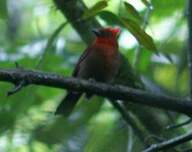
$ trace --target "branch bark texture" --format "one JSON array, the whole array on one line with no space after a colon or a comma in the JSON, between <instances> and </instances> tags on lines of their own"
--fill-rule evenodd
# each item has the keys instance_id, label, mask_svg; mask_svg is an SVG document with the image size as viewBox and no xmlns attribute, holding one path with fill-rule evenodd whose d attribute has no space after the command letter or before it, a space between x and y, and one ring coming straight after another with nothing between
<instances>
[{"instance_id":1,"label":"branch bark texture","mask_svg":"<svg viewBox=\"0 0 192 152\"><path fill-rule=\"evenodd\" d=\"M31 84L40 85L58 88L78 91L90 93L110 98L110 99L121 100L124 102L130 102L143 105L164 109L181 113L188 115L192 115L192 102L189 100L175 98L167 96L160 95L148 93L148 92L123 86L121 85L112 85L101 83L94 83L89 81L77 79L78 78L70 78L64 77L60 75L50 73L46 73L38 71L34 71L17 69L0 69L0 81L10 82L16 84L17 84L22 81L25 81L26 86L27 85Z\"/></svg>"},{"instance_id":2,"label":"branch bark texture","mask_svg":"<svg viewBox=\"0 0 192 152\"><path fill-rule=\"evenodd\" d=\"M54 2L59 10L64 14L67 19L71 24L80 36L85 43L90 44L92 41L94 37L94 35L91 30L92 29L94 24L94 28L101 27L99 23L93 18L85 21L86 20L80 20L81 17L86 9L87 9L85 5L79 0L54 0Z\"/></svg>"}]
</instances>

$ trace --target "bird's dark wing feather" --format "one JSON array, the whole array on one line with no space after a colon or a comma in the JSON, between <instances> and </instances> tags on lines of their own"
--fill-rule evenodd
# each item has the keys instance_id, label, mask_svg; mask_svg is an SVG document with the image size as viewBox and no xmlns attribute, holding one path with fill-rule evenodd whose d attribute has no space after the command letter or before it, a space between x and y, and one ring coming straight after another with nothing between
<instances>
[{"instance_id":1,"label":"bird's dark wing feather","mask_svg":"<svg viewBox=\"0 0 192 152\"><path fill-rule=\"evenodd\" d=\"M83 93L75 92L68 92L65 98L63 98L63 99L60 103L56 110L55 114L65 115L63 116L68 117L71 113L78 101L82 94Z\"/></svg>"},{"instance_id":2,"label":"bird's dark wing feather","mask_svg":"<svg viewBox=\"0 0 192 152\"><path fill-rule=\"evenodd\" d=\"M72 76L77 77L78 77L78 72L80 67L80 63L84 60L92 49L90 48L93 46L91 46L87 48L80 57L76 66L72 74Z\"/></svg>"},{"instance_id":3,"label":"bird's dark wing feather","mask_svg":"<svg viewBox=\"0 0 192 152\"><path fill-rule=\"evenodd\" d=\"M55 114L60 114L65 116L68 117L74 108L82 94L81 92L69 91L66 96L61 102L57 108ZM73 75L71 76L78 77L78 72L80 67L80 63L86 58L89 53L90 50L91 52L91 47L88 47L84 52L79 59L79 60L76 67L75 68L72 74Z\"/></svg>"}]
</instances>

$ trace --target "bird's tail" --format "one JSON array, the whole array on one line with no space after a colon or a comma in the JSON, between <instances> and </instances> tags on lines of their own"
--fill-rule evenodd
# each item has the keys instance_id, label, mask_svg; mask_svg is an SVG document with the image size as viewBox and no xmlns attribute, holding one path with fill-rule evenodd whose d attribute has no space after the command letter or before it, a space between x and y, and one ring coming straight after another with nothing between
<instances>
[{"instance_id":1,"label":"bird's tail","mask_svg":"<svg viewBox=\"0 0 192 152\"><path fill-rule=\"evenodd\" d=\"M66 116L66 117L70 115L75 106L82 94L83 93L75 92L69 92L67 95L61 102L57 108L55 113L57 116L57 114Z\"/></svg>"}]
</instances>

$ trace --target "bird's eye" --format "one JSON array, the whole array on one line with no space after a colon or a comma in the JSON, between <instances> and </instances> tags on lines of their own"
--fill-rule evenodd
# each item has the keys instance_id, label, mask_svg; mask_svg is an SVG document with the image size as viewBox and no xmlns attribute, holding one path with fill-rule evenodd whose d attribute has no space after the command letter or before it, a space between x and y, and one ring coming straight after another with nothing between
<instances>
[{"instance_id":1,"label":"bird's eye","mask_svg":"<svg viewBox=\"0 0 192 152\"><path fill-rule=\"evenodd\" d=\"M101 36L101 31L97 29L93 29L92 32L97 36Z\"/></svg>"}]
</instances>

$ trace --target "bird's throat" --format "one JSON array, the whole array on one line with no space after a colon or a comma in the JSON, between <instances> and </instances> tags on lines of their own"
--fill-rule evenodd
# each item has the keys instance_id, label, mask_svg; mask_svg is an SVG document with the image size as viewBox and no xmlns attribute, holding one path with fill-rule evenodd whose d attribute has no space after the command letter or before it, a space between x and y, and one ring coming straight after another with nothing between
<instances>
[{"instance_id":1,"label":"bird's throat","mask_svg":"<svg viewBox=\"0 0 192 152\"><path fill-rule=\"evenodd\" d=\"M114 38L96 38L95 43L97 45L102 45L108 47L114 47L112 48L116 47L114 48L118 47L118 44L116 39Z\"/></svg>"}]
</instances>

